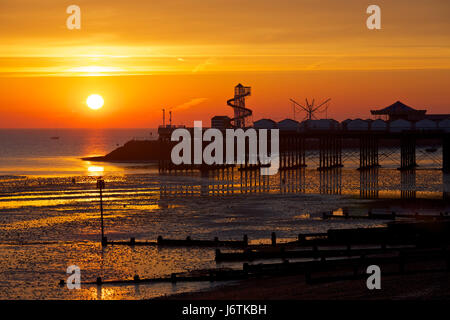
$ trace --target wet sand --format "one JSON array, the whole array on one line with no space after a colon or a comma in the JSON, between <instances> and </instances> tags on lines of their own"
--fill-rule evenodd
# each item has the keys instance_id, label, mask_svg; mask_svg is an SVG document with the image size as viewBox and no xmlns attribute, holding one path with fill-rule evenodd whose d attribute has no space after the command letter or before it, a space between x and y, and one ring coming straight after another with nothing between
<instances>
[{"instance_id":1,"label":"wet sand","mask_svg":"<svg viewBox=\"0 0 450 320\"><path fill-rule=\"evenodd\" d=\"M297 192L298 179L286 180L293 188L279 191L280 177L272 177L270 193L246 190L246 180L235 174L234 194L223 195L216 179L185 175L161 176L157 173L105 176L107 188L104 194L105 230L109 240L127 240L134 236L138 240L156 240L159 234L166 238L185 239L188 235L195 239L240 240L246 233L251 243L269 243L271 232L275 232L280 242L295 240L299 234L325 232L329 229L358 228L384 226L386 221L362 219L322 219L323 212L348 210L350 215L367 215L369 206L376 213L396 212L401 213L437 214L441 211L450 211L444 200L436 199L443 178L439 171L417 172L417 185L423 190L429 190L433 196L425 199L359 199L360 172L349 169L338 170L343 176L342 194L319 194L329 191L317 170L306 169L303 192ZM0 255L5 258L0 261L0 299L149 299L167 294L197 291L220 284L211 282L139 286L138 290L133 286L104 287L100 291L95 287L85 286L80 290L68 290L58 286L59 281L65 278L68 265L74 264L80 267L85 281L94 281L99 276L106 280L117 279L132 279L136 273L142 278L162 277L190 270L221 267L242 268L241 263L215 263L213 249L135 247L137 248L112 246L102 249L100 245L100 232L98 194L95 177L0 177ZM398 192L402 180L398 170L383 169L379 186L388 193Z\"/></svg>"}]
</instances>

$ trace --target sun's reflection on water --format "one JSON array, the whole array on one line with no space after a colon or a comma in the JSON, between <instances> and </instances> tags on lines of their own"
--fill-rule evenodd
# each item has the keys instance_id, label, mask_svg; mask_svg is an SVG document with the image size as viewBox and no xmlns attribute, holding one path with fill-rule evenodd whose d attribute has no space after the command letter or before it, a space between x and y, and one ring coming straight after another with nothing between
<instances>
[{"instance_id":1,"label":"sun's reflection on water","mask_svg":"<svg viewBox=\"0 0 450 320\"><path fill-rule=\"evenodd\" d=\"M88 169L89 175L94 176L100 176L102 175L104 171L104 167L100 166L91 165L90 167L89 165Z\"/></svg>"}]
</instances>

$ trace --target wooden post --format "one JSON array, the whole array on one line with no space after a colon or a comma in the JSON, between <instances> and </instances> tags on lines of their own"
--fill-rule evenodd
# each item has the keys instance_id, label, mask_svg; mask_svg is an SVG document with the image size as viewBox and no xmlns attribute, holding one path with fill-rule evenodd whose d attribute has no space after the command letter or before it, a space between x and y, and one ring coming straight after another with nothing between
<instances>
[{"instance_id":1,"label":"wooden post","mask_svg":"<svg viewBox=\"0 0 450 320\"><path fill-rule=\"evenodd\" d=\"M100 177L97 181L97 188L99 189L100 195L100 209L101 227L101 240L102 246L106 246L107 244L107 240L105 236L104 235L104 230L103 211L102 190L105 188L105 184L104 180Z\"/></svg>"},{"instance_id":2,"label":"wooden post","mask_svg":"<svg viewBox=\"0 0 450 320\"><path fill-rule=\"evenodd\" d=\"M442 152L443 158L443 172L446 173L450 173L450 134L448 133L446 134L445 134L442 140L442 144L443 148Z\"/></svg>"},{"instance_id":3,"label":"wooden post","mask_svg":"<svg viewBox=\"0 0 450 320\"><path fill-rule=\"evenodd\" d=\"M217 262L221 254L221 250L220 249L216 249L215 252L215 259Z\"/></svg>"},{"instance_id":4,"label":"wooden post","mask_svg":"<svg viewBox=\"0 0 450 320\"><path fill-rule=\"evenodd\" d=\"M405 271L405 256L404 252L400 251L399 254L399 271L402 275Z\"/></svg>"},{"instance_id":5,"label":"wooden post","mask_svg":"<svg viewBox=\"0 0 450 320\"><path fill-rule=\"evenodd\" d=\"M364 141L362 137L360 137L359 142L359 146L360 152L359 150L360 157L360 161L359 161L360 163L359 168L362 169L364 168L364 156L363 147Z\"/></svg>"},{"instance_id":6,"label":"wooden post","mask_svg":"<svg viewBox=\"0 0 450 320\"><path fill-rule=\"evenodd\" d=\"M450 271L450 253L448 252L448 248L446 251L446 261L447 271Z\"/></svg>"},{"instance_id":7,"label":"wooden post","mask_svg":"<svg viewBox=\"0 0 450 320\"><path fill-rule=\"evenodd\" d=\"M305 271L305 280L306 284L311 284L312 282L311 276L312 270L311 268L307 267Z\"/></svg>"}]
</instances>

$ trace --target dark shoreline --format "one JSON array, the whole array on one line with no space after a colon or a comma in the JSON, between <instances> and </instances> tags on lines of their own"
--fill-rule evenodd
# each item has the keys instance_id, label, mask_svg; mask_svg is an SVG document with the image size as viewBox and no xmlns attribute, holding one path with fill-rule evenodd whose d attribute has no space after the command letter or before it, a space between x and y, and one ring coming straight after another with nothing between
<instances>
[{"instance_id":1,"label":"dark shoreline","mask_svg":"<svg viewBox=\"0 0 450 320\"><path fill-rule=\"evenodd\" d=\"M95 156L91 157L87 157L79 158L84 161L99 162L114 163L133 164L158 164L158 160L118 160L110 159L105 156Z\"/></svg>"},{"instance_id":2,"label":"dark shoreline","mask_svg":"<svg viewBox=\"0 0 450 320\"><path fill-rule=\"evenodd\" d=\"M117 148L104 156L86 157L80 159L87 161L100 162L123 163L157 163L160 156L160 152L159 148L160 144L158 140L132 140L125 143L124 145Z\"/></svg>"},{"instance_id":3,"label":"dark shoreline","mask_svg":"<svg viewBox=\"0 0 450 320\"><path fill-rule=\"evenodd\" d=\"M450 279L448 271L438 271L434 272L413 272L400 275L381 275L381 290L369 290L366 286L366 277L353 280L345 280L326 283L306 284L304 275L269 276L256 279L242 280L237 283L228 284L205 290L195 292L183 293L156 298L153 300L387 300L450 300ZM428 267L435 267L431 264L424 261L423 266Z\"/></svg>"}]
</instances>

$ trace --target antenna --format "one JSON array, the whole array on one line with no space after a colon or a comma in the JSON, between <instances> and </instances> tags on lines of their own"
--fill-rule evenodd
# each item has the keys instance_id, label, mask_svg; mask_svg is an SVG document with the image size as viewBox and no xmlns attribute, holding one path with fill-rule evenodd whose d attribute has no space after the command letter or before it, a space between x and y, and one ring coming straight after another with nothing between
<instances>
[{"instance_id":1,"label":"antenna","mask_svg":"<svg viewBox=\"0 0 450 320\"><path fill-rule=\"evenodd\" d=\"M169 111L169 125L171 128L172 124L172 111Z\"/></svg>"},{"instance_id":2,"label":"antenna","mask_svg":"<svg viewBox=\"0 0 450 320\"><path fill-rule=\"evenodd\" d=\"M304 119L312 120L313 118L317 120L316 114L326 112L327 114L328 106L328 102L331 101L331 98L326 99L326 100L319 104L320 105L315 106L315 99L312 99L311 103L310 104L307 98L305 98L306 106L304 106L299 103L293 99L290 99L293 105L294 115L294 121L296 112L306 112L306 116ZM321 108L324 106L325 104L325 108Z\"/></svg>"},{"instance_id":3,"label":"antenna","mask_svg":"<svg viewBox=\"0 0 450 320\"><path fill-rule=\"evenodd\" d=\"M163 127L165 127L165 109L162 109L163 115Z\"/></svg>"}]
</instances>

